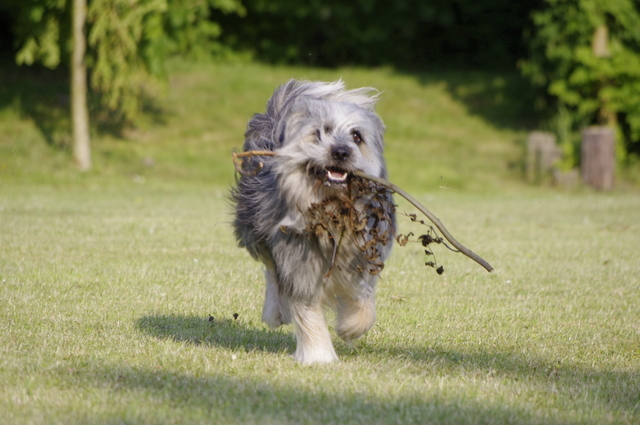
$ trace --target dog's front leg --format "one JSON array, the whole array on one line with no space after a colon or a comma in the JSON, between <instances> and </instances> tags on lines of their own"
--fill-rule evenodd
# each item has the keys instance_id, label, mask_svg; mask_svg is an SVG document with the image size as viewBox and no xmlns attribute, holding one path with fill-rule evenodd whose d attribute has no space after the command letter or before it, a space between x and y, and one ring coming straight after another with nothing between
<instances>
[{"instance_id":1,"label":"dog's front leg","mask_svg":"<svg viewBox=\"0 0 640 425\"><path fill-rule=\"evenodd\" d=\"M276 267L276 273L281 312L289 313L293 324L297 344L294 358L304 364L333 362L337 360L337 355L333 346L323 310L324 273L328 267L327 261L323 256L315 242L304 236L291 233L286 234L279 232L274 242L273 249L273 256Z\"/></svg>"},{"instance_id":2,"label":"dog's front leg","mask_svg":"<svg viewBox=\"0 0 640 425\"><path fill-rule=\"evenodd\" d=\"M330 335L326 322L321 302L315 302L310 304L302 301L291 300L290 304L297 345L294 357L299 362L304 364L321 363L326 363L338 360L338 358L332 343Z\"/></svg>"}]
</instances>

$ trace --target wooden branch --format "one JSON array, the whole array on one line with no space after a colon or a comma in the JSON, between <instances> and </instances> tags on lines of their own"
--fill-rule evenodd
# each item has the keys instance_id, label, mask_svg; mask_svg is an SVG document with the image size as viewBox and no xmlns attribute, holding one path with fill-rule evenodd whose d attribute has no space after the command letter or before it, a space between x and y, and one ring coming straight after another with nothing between
<instances>
[{"instance_id":1,"label":"wooden branch","mask_svg":"<svg viewBox=\"0 0 640 425\"><path fill-rule=\"evenodd\" d=\"M447 240L460 252L476 262L485 268L489 272L494 270L490 264L482 258L456 240L448 231L438 218L409 194L397 186L385 180L365 173L357 170L354 175L374 182L387 188L403 197L427 217L438 229Z\"/></svg>"},{"instance_id":2,"label":"wooden branch","mask_svg":"<svg viewBox=\"0 0 640 425\"><path fill-rule=\"evenodd\" d=\"M403 197L427 217L438 229L447 240L461 253L465 255L479 264L489 272L494 270L492 266L481 257L463 245L455 239L437 217L410 195L400 188L384 179L376 177L360 171L357 171L352 173L358 177L371 181L387 188ZM242 168L242 162L244 157L261 156L276 156L278 153L271 151L246 151L241 153L233 152L233 160L236 170L243 175L253 175ZM264 165L259 162L260 168Z\"/></svg>"},{"instance_id":3,"label":"wooden branch","mask_svg":"<svg viewBox=\"0 0 640 425\"><path fill-rule=\"evenodd\" d=\"M276 153L272 151L262 151L252 150L254 151L236 152L232 152L234 166L237 172L242 175L254 175L258 173L263 167L263 163L261 161L259 164L258 170L250 173L243 169L242 170L242 166L243 158L247 157L258 156L276 156Z\"/></svg>"}]
</instances>

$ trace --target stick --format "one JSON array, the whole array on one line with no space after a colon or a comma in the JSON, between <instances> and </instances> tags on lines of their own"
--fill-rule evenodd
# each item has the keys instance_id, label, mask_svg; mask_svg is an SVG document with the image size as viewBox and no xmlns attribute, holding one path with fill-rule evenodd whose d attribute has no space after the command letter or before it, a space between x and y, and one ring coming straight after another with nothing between
<instances>
[{"instance_id":1,"label":"stick","mask_svg":"<svg viewBox=\"0 0 640 425\"><path fill-rule=\"evenodd\" d=\"M369 175L361 171L357 171L352 174L357 176L374 182L387 188L403 197L427 217L440 231L447 240L459 251L485 268L489 272L495 269L481 257L463 245L454 238L436 216L406 192L397 186L383 179Z\"/></svg>"},{"instance_id":2,"label":"stick","mask_svg":"<svg viewBox=\"0 0 640 425\"><path fill-rule=\"evenodd\" d=\"M438 229L447 240L460 252L476 262L490 272L494 270L492 266L481 257L463 245L454 238L436 216L405 191L384 179L376 177L360 171L356 171L352 174L361 178L366 179L385 187L403 197L427 217ZM253 156L276 156L277 153L270 151L246 151L241 153L233 152L233 160L236 170L243 175L248 175L247 171L241 168L242 158ZM259 162L260 168L264 165Z\"/></svg>"},{"instance_id":3,"label":"stick","mask_svg":"<svg viewBox=\"0 0 640 425\"><path fill-rule=\"evenodd\" d=\"M239 153L237 152L232 152L234 166L237 172L242 175L251 175L247 171L242 169L242 162L244 157L258 156L276 156L276 153L272 151L260 151L255 150L251 151L247 151ZM252 172L256 174L262 169L264 164L260 161L258 169Z\"/></svg>"}]
</instances>

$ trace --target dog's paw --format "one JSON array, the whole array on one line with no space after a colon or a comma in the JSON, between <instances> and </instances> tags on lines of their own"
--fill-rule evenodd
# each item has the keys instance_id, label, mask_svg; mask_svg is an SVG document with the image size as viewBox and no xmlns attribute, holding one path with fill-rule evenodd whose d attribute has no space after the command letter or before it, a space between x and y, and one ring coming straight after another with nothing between
<instances>
[{"instance_id":1,"label":"dog's paw","mask_svg":"<svg viewBox=\"0 0 640 425\"><path fill-rule=\"evenodd\" d=\"M261 320L268 326L272 329L276 329L284 323L281 321L280 314L275 315L277 316L263 314Z\"/></svg>"},{"instance_id":2,"label":"dog's paw","mask_svg":"<svg viewBox=\"0 0 640 425\"><path fill-rule=\"evenodd\" d=\"M338 357L332 345L329 350L325 348L321 349L301 349L298 347L293 357L298 362L305 365L316 364L329 363L338 361Z\"/></svg>"}]
</instances>

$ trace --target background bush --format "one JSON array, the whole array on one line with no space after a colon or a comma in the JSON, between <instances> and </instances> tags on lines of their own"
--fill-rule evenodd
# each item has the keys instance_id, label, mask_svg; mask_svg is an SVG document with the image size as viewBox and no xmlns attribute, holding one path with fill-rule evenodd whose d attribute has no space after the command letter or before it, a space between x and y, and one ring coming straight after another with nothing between
<instances>
[{"instance_id":1,"label":"background bush","mask_svg":"<svg viewBox=\"0 0 640 425\"><path fill-rule=\"evenodd\" d=\"M252 51L259 59L271 62L305 64L317 66L360 65L393 65L405 68L430 66L434 64L451 66L470 65L485 67L513 68L518 57L524 54L525 48L521 35L522 28L527 25L530 13L539 2L515 2L507 0L482 1L464 0L457 1L433 0L428 2L417 0L400 0L392 2L371 0L358 0L347 2L336 0L313 0L302 2L294 0L243 0L246 17L216 14L215 20L221 23L223 30L222 41L236 49Z\"/></svg>"},{"instance_id":2,"label":"background bush","mask_svg":"<svg viewBox=\"0 0 640 425\"><path fill-rule=\"evenodd\" d=\"M640 13L637 0L545 0L545 6L532 13L533 30L527 34L529 58L522 62L522 71L539 90L538 107L571 118L571 126L575 132L586 125L611 125L619 130L620 149L621 159L628 153L640 153ZM601 39L607 43L599 48L595 46L596 32L600 32ZM564 144L576 143L564 139ZM552 121L558 122L557 117L553 117Z\"/></svg>"}]
</instances>

